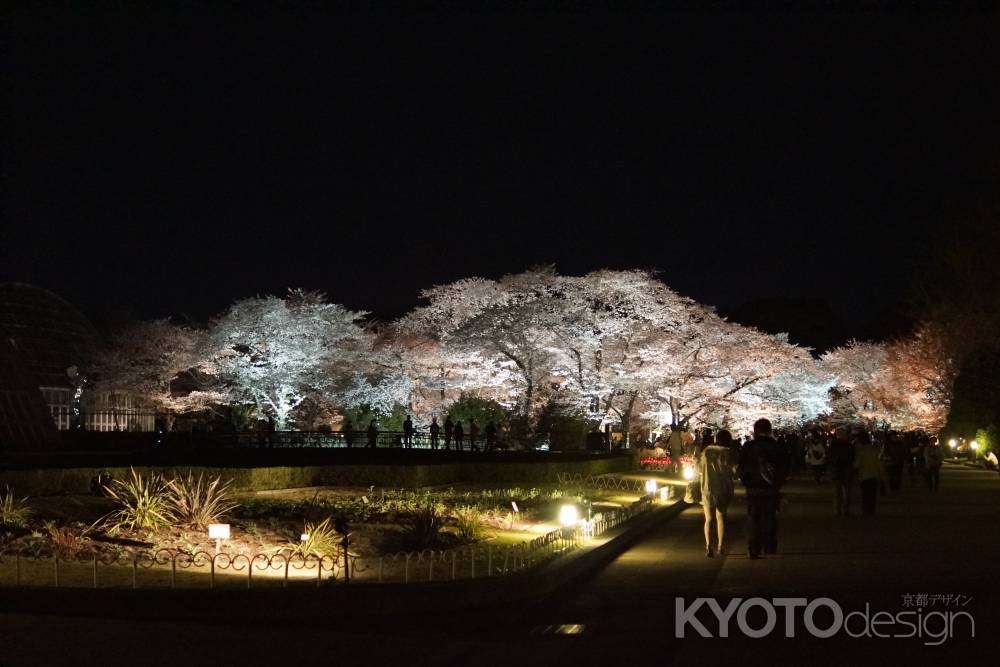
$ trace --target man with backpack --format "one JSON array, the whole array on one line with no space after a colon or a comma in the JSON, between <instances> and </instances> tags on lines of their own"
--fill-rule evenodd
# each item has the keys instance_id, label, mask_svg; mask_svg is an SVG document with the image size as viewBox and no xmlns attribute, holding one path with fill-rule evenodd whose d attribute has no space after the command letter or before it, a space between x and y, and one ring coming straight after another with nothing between
<instances>
[{"instance_id":1,"label":"man with backpack","mask_svg":"<svg viewBox=\"0 0 1000 667\"><path fill-rule=\"evenodd\" d=\"M789 463L788 458L772 435L772 424L766 419L759 419L754 425L754 439L745 444L740 453L738 471L741 480L746 490L748 513L747 535L748 539L748 556L752 559L760 558L761 553L772 554L777 552L777 515L780 488L788 474Z\"/></svg>"}]
</instances>

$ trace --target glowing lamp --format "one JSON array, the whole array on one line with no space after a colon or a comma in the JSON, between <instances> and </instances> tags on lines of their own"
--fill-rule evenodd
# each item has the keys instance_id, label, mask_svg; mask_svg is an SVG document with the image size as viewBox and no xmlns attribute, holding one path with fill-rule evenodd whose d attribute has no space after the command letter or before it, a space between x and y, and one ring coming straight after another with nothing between
<instances>
[{"instance_id":1,"label":"glowing lamp","mask_svg":"<svg viewBox=\"0 0 1000 667\"><path fill-rule=\"evenodd\" d=\"M693 466L689 465L685 465L683 468L683 476L685 480L690 481L694 479L695 475L695 471Z\"/></svg>"},{"instance_id":2,"label":"glowing lamp","mask_svg":"<svg viewBox=\"0 0 1000 667\"><path fill-rule=\"evenodd\" d=\"M953 449L957 448L957 441L954 439L950 439L948 443L949 447Z\"/></svg>"},{"instance_id":3,"label":"glowing lamp","mask_svg":"<svg viewBox=\"0 0 1000 667\"><path fill-rule=\"evenodd\" d=\"M208 524L208 537L215 540L215 552L216 556L219 554L222 540L230 538L230 524Z\"/></svg>"},{"instance_id":4,"label":"glowing lamp","mask_svg":"<svg viewBox=\"0 0 1000 667\"><path fill-rule=\"evenodd\" d=\"M656 493L657 489L657 481L650 479L645 482L645 491L651 495Z\"/></svg>"},{"instance_id":5,"label":"glowing lamp","mask_svg":"<svg viewBox=\"0 0 1000 667\"><path fill-rule=\"evenodd\" d=\"M978 451L979 447L979 443L974 440L970 442L970 448L974 451Z\"/></svg>"},{"instance_id":6,"label":"glowing lamp","mask_svg":"<svg viewBox=\"0 0 1000 667\"><path fill-rule=\"evenodd\" d=\"M660 487L659 492L660 500L665 501L669 500L670 494L670 486L665 486L661 488Z\"/></svg>"},{"instance_id":7,"label":"glowing lamp","mask_svg":"<svg viewBox=\"0 0 1000 667\"><path fill-rule=\"evenodd\" d=\"M560 523L565 527L576 525L579 519L577 507L574 505L563 505L560 510L559 517Z\"/></svg>"},{"instance_id":8,"label":"glowing lamp","mask_svg":"<svg viewBox=\"0 0 1000 667\"><path fill-rule=\"evenodd\" d=\"M307 542L311 536L307 533L302 533L300 536L300 541L303 542Z\"/></svg>"},{"instance_id":9,"label":"glowing lamp","mask_svg":"<svg viewBox=\"0 0 1000 667\"><path fill-rule=\"evenodd\" d=\"M519 513L519 509L516 502L512 500L511 505L514 513Z\"/></svg>"},{"instance_id":10,"label":"glowing lamp","mask_svg":"<svg viewBox=\"0 0 1000 667\"><path fill-rule=\"evenodd\" d=\"M230 539L230 524L208 524L208 535L210 539L220 540L222 539Z\"/></svg>"}]
</instances>

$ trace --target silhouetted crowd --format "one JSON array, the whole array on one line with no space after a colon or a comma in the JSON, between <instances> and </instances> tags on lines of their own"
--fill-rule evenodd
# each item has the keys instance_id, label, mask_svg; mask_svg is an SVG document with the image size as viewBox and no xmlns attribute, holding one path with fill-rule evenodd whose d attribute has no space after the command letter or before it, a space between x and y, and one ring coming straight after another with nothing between
<instances>
[{"instance_id":1,"label":"silhouetted crowd","mask_svg":"<svg viewBox=\"0 0 1000 667\"><path fill-rule=\"evenodd\" d=\"M854 493L860 492L860 510L865 515L875 515L878 497L900 490L907 475L911 488L922 482L931 493L938 491L944 452L937 438L919 433L878 432L873 434L859 428L840 427L831 433L813 431L804 433L788 432L775 435L768 420L760 419L754 425L754 435L741 444L725 430L714 434L707 429L687 441L672 433L668 445L670 455L676 462L686 455L693 457L698 477L689 487L689 500L701 502L705 515L706 556L711 557L725 551L725 527L728 509L734 494L735 478L743 483L747 500L747 552L750 559L777 552L777 516L781 499L781 488L788 479L807 472L817 483L832 482L832 510L836 516L851 516Z\"/></svg>"},{"instance_id":2,"label":"silhouetted crowd","mask_svg":"<svg viewBox=\"0 0 1000 667\"><path fill-rule=\"evenodd\" d=\"M437 416L433 418L425 434L418 434L411 416L407 414L402 425L402 432L388 432L396 441L390 441L388 445L411 449L416 439L425 436L431 449L439 449L461 451L491 451L504 447L498 440L498 429L496 423L491 420L482 429L475 418L468 419L468 427L464 426L462 420L453 420L449 415L442 425L438 423ZM346 447L353 448L358 436L363 433L366 447L374 449L379 446L379 439L384 433L380 430L376 419L371 419L365 431L357 431L351 420L347 418L342 425L340 433Z\"/></svg>"}]
</instances>

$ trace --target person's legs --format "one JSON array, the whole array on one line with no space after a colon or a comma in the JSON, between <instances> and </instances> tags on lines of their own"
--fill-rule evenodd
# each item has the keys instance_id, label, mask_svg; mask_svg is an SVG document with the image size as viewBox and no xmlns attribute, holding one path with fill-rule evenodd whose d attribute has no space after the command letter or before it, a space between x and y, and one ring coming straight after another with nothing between
<instances>
[{"instance_id":1,"label":"person's legs","mask_svg":"<svg viewBox=\"0 0 1000 667\"><path fill-rule=\"evenodd\" d=\"M760 536L763 552L767 554L775 554L777 551L777 522L778 496L775 495L767 497L761 516L761 521Z\"/></svg>"},{"instance_id":2,"label":"person's legs","mask_svg":"<svg viewBox=\"0 0 1000 667\"><path fill-rule=\"evenodd\" d=\"M940 474L939 476L940 470L939 468L928 468L928 474L929 486L931 491L937 491L939 486Z\"/></svg>"},{"instance_id":3,"label":"person's legs","mask_svg":"<svg viewBox=\"0 0 1000 667\"><path fill-rule=\"evenodd\" d=\"M850 516L851 512L852 495L853 491L854 479L853 475L850 474L844 478L844 499L843 512L845 516Z\"/></svg>"},{"instance_id":4,"label":"person's legs","mask_svg":"<svg viewBox=\"0 0 1000 667\"><path fill-rule=\"evenodd\" d=\"M862 496L862 510L865 515L873 515L875 511L878 488L878 478L862 480L861 484Z\"/></svg>"},{"instance_id":5,"label":"person's legs","mask_svg":"<svg viewBox=\"0 0 1000 667\"><path fill-rule=\"evenodd\" d=\"M761 507L761 499L757 496L747 495L747 529L748 555L752 558L756 558L761 553L760 525L762 505Z\"/></svg>"},{"instance_id":6,"label":"person's legs","mask_svg":"<svg viewBox=\"0 0 1000 667\"><path fill-rule=\"evenodd\" d=\"M707 503L703 504L704 520L704 534L706 551L710 553L712 545L711 539L712 531L712 522L714 513L714 509Z\"/></svg>"},{"instance_id":7,"label":"person's legs","mask_svg":"<svg viewBox=\"0 0 1000 667\"><path fill-rule=\"evenodd\" d=\"M720 506L715 509L715 514L717 530L717 544L720 555L724 553L725 548L725 534L726 510Z\"/></svg>"}]
</instances>

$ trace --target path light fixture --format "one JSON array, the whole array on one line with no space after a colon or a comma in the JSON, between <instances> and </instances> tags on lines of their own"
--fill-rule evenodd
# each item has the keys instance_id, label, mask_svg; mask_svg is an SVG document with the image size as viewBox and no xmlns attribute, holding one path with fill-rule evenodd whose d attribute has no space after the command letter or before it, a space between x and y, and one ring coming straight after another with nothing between
<instances>
[{"instance_id":1,"label":"path light fixture","mask_svg":"<svg viewBox=\"0 0 1000 667\"><path fill-rule=\"evenodd\" d=\"M304 543L308 541L310 537L310 533L302 533L300 536L300 541Z\"/></svg>"},{"instance_id":2,"label":"path light fixture","mask_svg":"<svg viewBox=\"0 0 1000 667\"><path fill-rule=\"evenodd\" d=\"M657 492L657 482L652 479L645 481L645 490L648 494L653 495Z\"/></svg>"},{"instance_id":3,"label":"path light fixture","mask_svg":"<svg viewBox=\"0 0 1000 667\"><path fill-rule=\"evenodd\" d=\"M577 524L579 519L578 508L574 505L563 505L560 509L559 519L562 526L567 527L573 526Z\"/></svg>"},{"instance_id":4,"label":"path light fixture","mask_svg":"<svg viewBox=\"0 0 1000 667\"><path fill-rule=\"evenodd\" d=\"M956 440L953 438L948 441L948 445L952 450L956 449L958 444Z\"/></svg>"},{"instance_id":5,"label":"path light fixture","mask_svg":"<svg viewBox=\"0 0 1000 667\"><path fill-rule=\"evenodd\" d=\"M230 538L230 524L208 524L208 537L215 540L215 556L220 553L222 539L223 540Z\"/></svg>"},{"instance_id":6,"label":"path light fixture","mask_svg":"<svg viewBox=\"0 0 1000 667\"><path fill-rule=\"evenodd\" d=\"M974 452L978 451L979 447L979 443L975 440L974 440L970 442L970 447L973 452Z\"/></svg>"},{"instance_id":7,"label":"path light fixture","mask_svg":"<svg viewBox=\"0 0 1000 667\"><path fill-rule=\"evenodd\" d=\"M692 481L695 477L695 471L693 466L689 464L685 464L683 468L683 475L684 479L688 481Z\"/></svg>"}]
</instances>

